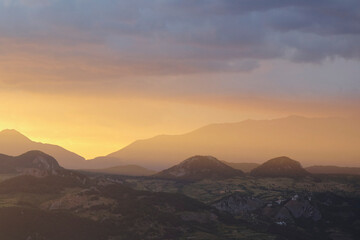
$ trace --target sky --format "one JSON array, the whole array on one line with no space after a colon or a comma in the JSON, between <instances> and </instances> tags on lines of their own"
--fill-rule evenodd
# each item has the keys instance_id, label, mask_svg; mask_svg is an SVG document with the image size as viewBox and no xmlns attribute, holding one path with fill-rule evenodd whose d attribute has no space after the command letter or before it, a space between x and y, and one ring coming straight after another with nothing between
<instances>
[{"instance_id":1,"label":"sky","mask_svg":"<svg viewBox=\"0 0 360 240\"><path fill-rule=\"evenodd\" d=\"M61 0L0 0L0 129L16 129L35 140L58 144L87 158L91 158L115 151L138 139L148 138L160 134L180 134L211 123L241 121L247 119L265 119L282 117L290 115L360 117L360 4L358 0L196 0L133 0L129 1Z\"/></svg>"}]
</instances>

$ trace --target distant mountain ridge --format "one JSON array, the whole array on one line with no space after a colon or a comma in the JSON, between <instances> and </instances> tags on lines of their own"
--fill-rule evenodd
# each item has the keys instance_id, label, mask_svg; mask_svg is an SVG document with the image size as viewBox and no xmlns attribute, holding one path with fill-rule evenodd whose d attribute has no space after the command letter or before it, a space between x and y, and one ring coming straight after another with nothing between
<instances>
[{"instance_id":1,"label":"distant mountain ridge","mask_svg":"<svg viewBox=\"0 0 360 240\"><path fill-rule=\"evenodd\" d=\"M17 156L26 152L34 150L38 150L50 155L54 157L58 161L60 165L66 168L74 169L83 167L85 163L85 159L82 157L59 146L50 144L46 144L32 141L28 138L22 134L15 130L11 130L7 129L0 132L0 153L13 156Z\"/></svg>"},{"instance_id":2,"label":"distant mountain ridge","mask_svg":"<svg viewBox=\"0 0 360 240\"><path fill-rule=\"evenodd\" d=\"M205 179L212 179L214 180L230 178L237 176L242 176L245 174L240 170L234 169L220 161L214 157L210 156L194 156L189 158L174 166L160 172L152 176L159 178L186 180L193 181Z\"/></svg>"},{"instance_id":3,"label":"distant mountain ridge","mask_svg":"<svg viewBox=\"0 0 360 240\"><path fill-rule=\"evenodd\" d=\"M350 119L330 118L308 118L296 116L269 120L248 120L236 123L212 124L182 135L162 135L143 140L139 140L114 153L87 161L82 157L59 146L35 142L15 130L5 130L0 132L0 152L7 155L16 156L31 150L40 150L56 158L62 167L73 169L99 169L123 165L136 165L154 170L162 170L174 165L189 156L200 155L210 155L218 157L236 168L242 169L247 172L255 166L233 165L244 162L255 164L259 163L274 156L288 155L300 160L305 166L318 165L335 165L360 167L360 151L358 147L360 143L360 124L356 121Z\"/></svg>"},{"instance_id":4,"label":"distant mountain ridge","mask_svg":"<svg viewBox=\"0 0 360 240\"><path fill-rule=\"evenodd\" d=\"M242 162L259 163L274 156L288 155L300 160L305 166L314 165L332 164L336 165L340 163L345 166L360 166L360 152L359 148L360 142L360 125L357 120L336 118L310 118L295 116L269 120L248 120L236 123L212 124L182 135L160 135L149 139L139 140L117 151L101 158L101 160L111 159L111 163L126 164L136 164L147 168L160 170L172 166L189 156L198 155L212 155L228 162ZM102 163L98 158L87 163L93 162Z\"/></svg>"}]
</instances>

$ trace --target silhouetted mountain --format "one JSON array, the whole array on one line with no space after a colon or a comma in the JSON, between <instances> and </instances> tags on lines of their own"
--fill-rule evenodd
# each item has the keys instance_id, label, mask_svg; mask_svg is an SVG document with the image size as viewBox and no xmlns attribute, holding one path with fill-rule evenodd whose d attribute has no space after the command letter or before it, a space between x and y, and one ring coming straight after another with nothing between
<instances>
[{"instance_id":1,"label":"silhouetted mountain","mask_svg":"<svg viewBox=\"0 0 360 240\"><path fill-rule=\"evenodd\" d=\"M59 166L58 162L52 157L40 151L30 151L16 157L0 154L0 173L11 174L27 174L37 176L45 176L53 174L57 174L64 169Z\"/></svg>"},{"instance_id":2,"label":"silhouetted mountain","mask_svg":"<svg viewBox=\"0 0 360 240\"><path fill-rule=\"evenodd\" d=\"M306 168L305 169L309 172L315 174L343 174L356 175L360 175L360 168L358 167L347 167L329 166L311 166Z\"/></svg>"},{"instance_id":3,"label":"silhouetted mountain","mask_svg":"<svg viewBox=\"0 0 360 240\"><path fill-rule=\"evenodd\" d=\"M224 179L244 175L243 171L234 169L215 158L210 156L195 156L185 160L179 164L172 167L152 176L159 178L177 179L195 181L193 180L212 179Z\"/></svg>"},{"instance_id":4,"label":"silhouetted mountain","mask_svg":"<svg viewBox=\"0 0 360 240\"><path fill-rule=\"evenodd\" d=\"M84 161L86 160L82 157L59 146L54 145L50 144L45 144L37 142L32 141L28 138L15 130L4 130L0 132L0 153L13 156L16 156L28 151L34 150L38 150L50 155L56 158L60 165L66 168L74 169L79 168L83 168Z\"/></svg>"},{"instance_id":5,"label":"silhouetted mountain","mask_svg":"<svg viewBox=\"0 0 360 240\"><path fill-rule=\"evenodd\" d=\"M287 157L280 157L269 160L251 171L250 175L257 177L288 177L293 178L304 177L310 175L309 171L308 173L304 168L303 169L300 163Z\"/></svg>"},{"instance_id":6,"label":"silhouetted mountain","mask_svg":"<svg viewBox=\"0 0 360 240\"><path fill-rule=\"evenodd\" d=\"M255 163L235 163L223 161L225 164L235 169L237 169L242 170L242 171L247 173L259 166L261 164Z\"/></svg>"},{"instance_id":7,"label":"silhouetted mountain","mask_svg":"<svg viewBox=\"0 0 360 240\"><path fill-rule=\"evenodd\" d=\"M107 156L103 159L110 157L114 161L120 161L114 165L134 164L153 169L162 169L167 168L179 162L187 157L199 154L216 156L220 159L230 162L253 162L258 163L273 156L290 155L297 159L302 159L302 163L306 165L315 164L341 164L345 166L360 166L360 153L359 149L360 141L360 125L356 120L335 118L310 118L291 116L291 117L269 120L248 120L237 123L213 124L182 135L162 135L147 139L137 141L122 149Z\"/></svg>"},{"instance_id":8,"label":"silhouetted mountain","mask_svg":"<svg viewBox=\"0 0 360 240\"><path fill-rule=\"evenodd\" d=\"M155 174L157 172L135 165L127 165L123 166L118 166L100 169L88 169L83 171L85 171L98 173L111 174L123 175L132 176L147 176Z\"/></svg>"}]
</instances>

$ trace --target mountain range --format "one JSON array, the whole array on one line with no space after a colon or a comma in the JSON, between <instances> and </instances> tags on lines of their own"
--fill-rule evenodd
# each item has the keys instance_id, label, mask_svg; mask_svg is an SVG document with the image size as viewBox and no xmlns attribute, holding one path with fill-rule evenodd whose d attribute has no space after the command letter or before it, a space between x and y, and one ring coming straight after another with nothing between
<instances>
[{"instance_id":1,"label":"mountain range","mask_svg":"<svg viewBox=\"0 0 360 240\"><path fill-rule=\"evenodd\" d=\"M305 166L316 165L327 165L360 166L360 148L360 124L356 121L351 119L331 118L308 118L296 116L269 120L248 120L236 123L212 124L182 135L161 135L148 139L137 141L119 150L104 157L94 159L87 163L95 163L106 162L117 165L126 163L139 165L147 168L160 170L171 166L190 156L199 155L212 155L228 162L239 162L260 163L264 160L283 155L290 156L301 161Z\"/></svg>"},{"instance_id":2,"label":"mountain range","mask_svg":"<svg viewBox=\"0 0 360 240\"><path fill-rule=\"evenodd\" d=\"M182 135L161 135L151 138L137 141L111 154L86 161L80 156L59 146L35 142L15 130L5 130L0 132L0 153L15 156L31 150L39 150L55 157L63 167L71 169L101 169L118 166L135 165L154 170L162 170L176 164L190 156L199 155L209 155L214 156L231 166L249 172L264 160L283 155L290 156L301 161L304 166L319 165L335 165L359 167L360 151L358 147L360 143L360 126L357 121L351 119L329 118L308 118L296 116L269 120L248 120L236 123L212 124ZM234 166L239 163L243 165ZM244 163L249 163L245 167Z\"/></svg>"}]
</instances>

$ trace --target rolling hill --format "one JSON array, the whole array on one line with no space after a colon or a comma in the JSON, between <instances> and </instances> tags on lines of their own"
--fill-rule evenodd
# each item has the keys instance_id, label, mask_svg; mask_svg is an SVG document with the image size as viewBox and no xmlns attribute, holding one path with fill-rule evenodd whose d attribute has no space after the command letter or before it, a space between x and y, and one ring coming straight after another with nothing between
<instances>
[{"instance_id":1,"label":"rolling hill","mask_svg":"<svg viewBox=\"0 0 360 240\"><path fill-rule=\"evenodd\" d=\"M240 170L234 169L215 158L210 156L193 156L174 166L168 169L162 171L152 176L157 178L174 179L194 181L205 179L212 179L214 180L230 178L237 176L242 176L245 174Z\"/></svg>"},{"instance_id":2,"label":"rolling hill","mask_svg":"<svg viewBox=\"0 0 360 240\"><path fill-rule=\"evenodd\" d=\"M0 132L0 153L13 156L16 156L32 150L38 150L50 155L54 157L59 163L63 167L72 169L81 168L84 166L85 160L84 158L57 145L47 144L32 141L28 138L22 134L15 130L4 130Z\"/></svg>"},{"instance_id":3,"label":"rolling hill","mask_svg":"<svg viewBox=\"0 0 360 240\"><path fill-rule=\"evenodd\" d=\"M137 141L118 151L101 158L101 160L111 159L114 164L117 160L119 163L113 165L134 164L148 168L160 170L171 166L190 156L197 155L212 155L228 162L240 162L261 163L266 159L270 159L276 156L288 155L300 160L306 166L315 165L336 165L340 163L344 166L360 166L360 148L360 126L356 120L335 118L309 118L294 116L270 120L248 120L236 123L213 124L182 135L162 135L147 139ZM99 158L86 163L96 162L101 163Z\"/></svg>"},{"instance_id":4,"label":"rolling hill","mask_svg":"<svg viewBox=\"0 0 360 240\"><path fill-rule=\"evenodd\" d=\"M308 176L311 174L305 170L301 165L300 163L287 157L279 157L267 161L250 172L250 175L256 177L285 177L296 178Z\"/></svg>"}]
</instances>

